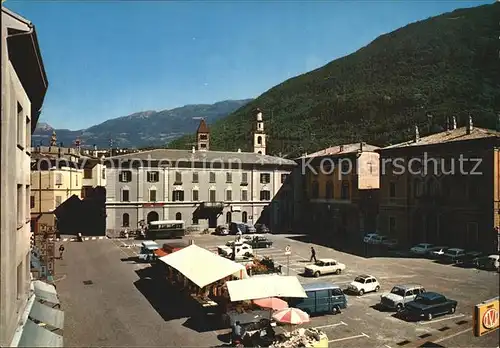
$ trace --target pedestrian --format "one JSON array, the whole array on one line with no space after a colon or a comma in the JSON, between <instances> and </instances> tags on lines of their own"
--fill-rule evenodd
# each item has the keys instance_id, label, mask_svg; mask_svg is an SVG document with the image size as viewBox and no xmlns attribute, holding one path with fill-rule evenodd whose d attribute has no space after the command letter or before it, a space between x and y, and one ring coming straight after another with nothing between
<instances>
[{"instance_id":1,"label":"pedestrian","mask_svg":"<svg viewBox=\"0 0 500 348\"><path fill-rule=\"evenodd\" d=\"M317 262L316 256L316 252L314 248L312 246L311 249L311 254L310 261L311 263L314 259L314 262Z\"/></svg>"},{"instance_id":2,"label":"pedestrian","mask_svg":"<svg viewBox=\"0 0 500 348\"><path fill-rule=\"evenodd\" d=\"M63 257L63 253L65 249L63 245L62 244L59 248L59 259L61 259L62 261Z\"/></svg>"},{"instance_id":3,"label":"pedestrian","mask_svg":"<svg viewBox=\"0 0 500 348\"><path fill-rule=\"evenodd\" d=\"M236 321L233 326L232 329L232 335L231 340L232 344L239 344L241 343L242 335L242 328L239 321Z\"/></svg>"}]
</instances>

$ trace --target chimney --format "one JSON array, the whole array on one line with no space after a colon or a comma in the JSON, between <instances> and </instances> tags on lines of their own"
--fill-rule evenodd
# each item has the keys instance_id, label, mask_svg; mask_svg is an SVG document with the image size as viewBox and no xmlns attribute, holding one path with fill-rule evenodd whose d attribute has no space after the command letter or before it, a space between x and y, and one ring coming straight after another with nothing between
<instances>
[{"instance_id":1,"label":"chimney","mask_svg":"<svg viewBox=\"0 0 500 348\"><path fill-rule=\"evenodd\" d=\"M417 125L415 125L415 131L414 138L414 142L419 142L420 140L419 130Z\"/></svg>"},{"instance_id":2,"label":"chimney","mask_svg":"<svg viewBox=\"0 0 500 348\"><path fill-rule=\"evenodd\" d=\"M192 146L192 153L194 154L196 150L195 146Z\"/></svg>"},{"instance_id":3,"label":"chimney","mask_svg":"<svg viewBox=\"0 0 500 348\"><path fill-rule=\"evenodd\" d=\"M241 153L241 149L239 147L237 151L239 153Z\"/></svg>"},{"instance_id":4,"label":"chimney","mask_svg":"<svg viewBox=\"0 0 500 348\"><path fill-rule=\"evenodd\" d=\"M457 117L453 116L452 121L453 121L452 124L452 128L454 131L457 127L457 123L456 118Z\"/></svg>"},{"instance_id":5,"label":"chimney","mask_svg":"<svg viewBox=\"0 0 500 348\"><path fill-rule=\"evenodd\" d=\"M473 128L473 122L472 117L470 114L468 117L468 121L466 127L466 134L470 134Z\"/></svg>"}]
</instances>

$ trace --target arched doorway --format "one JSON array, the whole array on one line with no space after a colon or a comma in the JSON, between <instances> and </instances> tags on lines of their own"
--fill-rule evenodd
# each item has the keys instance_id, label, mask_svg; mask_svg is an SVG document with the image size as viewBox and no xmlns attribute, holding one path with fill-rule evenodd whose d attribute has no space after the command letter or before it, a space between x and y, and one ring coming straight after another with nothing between
<instances>
[{"instance_id":1,"label":"arched doorway","mask_svg":"<svg viewBox=\"0 0 500 348\"><path fill-rule=\"evenodd\" d=\"M232 216L231 212L227 212L226 215L226 223L229 224L232 222Z\"/></svg>"},{"instance_id":2,"label":"arched doorway","mask_svg":"<svg viewBox=\"0 0 500 348\"><path fill-rule=\"evenodd\" d=\"M247 223L248 221L248 217L247 212L243 211L245 212L242 212L242 221L243 223Z\"/></svg>"},{"instance_id":3,"label":"arched doorway","mask_svg":"<svg viewBox=\"0 0 500 348\"><path fill-rule=\"evenodd\" d=\"M149 223L153 221L158 221L159 219L159 214L157 212L153 211L152 211L148 213L147 218L147 222Z\"/></svg>"},{"instance_id":4,"label":"arched doorway","mask_svg":"<svg viewBox=\"0 0 500 348\"><path fill-rule=\"evenodd\" d=\"M130 220L129 215L128 213L124 213L122 217L122 226L125 227L129 227L129 224Z\"/></svg>"},{"instance_id":5,"label":"arched doorway","mask_svg":"<svg viewBox=\"0 0 500 348\"><path fill-rule=\"evenodd\" d=\"M177 212L175 216L175 219L178 220L182 220L182 214L179 212Z\"/></svg>"}]
</instances>

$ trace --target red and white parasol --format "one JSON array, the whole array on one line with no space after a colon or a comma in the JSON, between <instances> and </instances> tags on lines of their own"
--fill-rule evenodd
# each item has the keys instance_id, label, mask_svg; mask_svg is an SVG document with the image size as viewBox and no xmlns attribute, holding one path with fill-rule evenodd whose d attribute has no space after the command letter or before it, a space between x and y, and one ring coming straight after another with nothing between
<instances>
[{"instance_id":1,"label":"red and white parasol","mask_svg":"<svg viewBox=\"0 0 500 348\"><path fill-rule=\"evenodd\" d=\"M299 309L295 308L289 308L280 310L271 317L278 322L286 324L296 325L308 322L310 321L309 315L303 311Z\"/></svg>"},{"instance_id":2,"label":"red and white parasol","mask_svg":"<svg viewBox=\"0 0 500 348\"><path fill-rule=\"evenodd\" d=\"M287 309L289 304L285 301L275 297L268 297L270 298L265 298L261 299L253 300L253 303L262 308L265 308L275 310L280 310Z\"/></svg>"}]
</instances>

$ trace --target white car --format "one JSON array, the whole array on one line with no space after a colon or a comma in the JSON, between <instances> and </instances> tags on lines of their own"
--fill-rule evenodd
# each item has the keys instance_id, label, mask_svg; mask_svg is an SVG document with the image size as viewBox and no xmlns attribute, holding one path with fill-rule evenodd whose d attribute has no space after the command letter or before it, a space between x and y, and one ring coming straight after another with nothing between
<instances>
[{"instance_id":1,"label":"white car","mask_svg":"<svg viewBox=\"0 0 500 348\"><path fill-rule=\"evenodd\" d=\"M440 247L436 247L429 251L431 255L431 256L435 257L439 257L443 256L446 251L449 248L446 246L442 246Z\"/></svg>"},{"instance_id":2,"label":"white car","mask_svg":"<svg viewBox=\"0 0 500 348\"><path fill-rule=\"evenodd\" d=\"M368 292L374 292L372 291L378 292L380 289L380 285L378 281L375 277L368 275L361 275L356 277L354 281L349 284L348 289L351 292L356 293L360 296Z\"/></svg>"},{"instance_id":3,"label":"white car","mask_svg":"<svg viewBox=\"0 0 500 348\"><path fill-rule=\"evenodd\" d=\"M421 255L428 253L434 246L433 244L427 243L421 243L411 248L410 251L413 253Z\"/></svg>"},{"instance_id":4,"label":"white car","mask_svg":"<svg viewBox=\"0 0 500 348\"><path fill-rule=\"evenodd\" d=\"M237 260L245 259L249 258L253 256L253 247L243 242L235 242L234 245L235 254L233 257L233 246L229 246L223 245L218 246L218 254L221 256L232 259Z\"/></svg>"},{"instance_id":5,"label":"white car","mask_svg":"<svg viewBox=\"0 0 500 348\"><path fill-rule=\"evenodd\" d=\"M325 274L339 274L346 269L346 265L339 262L333 259L319 259L315 264L306 266L304 270L304 274L307 275L318 277Z\"/></svg>"},{"instance_id":6,"label":"white car","mask_svg":"<svg viewBox=\"0 0 500 348\"><path fill-rule=\"evenodd\" d=\"M389 239L387 236L383 236L376 233L369 233L371 234L367 234L364 238L363 241L368 244L381 244L385 241Z\"/></svg>"}]
</instances>

